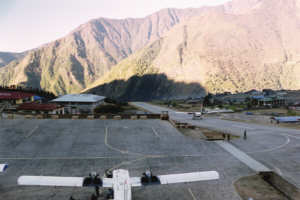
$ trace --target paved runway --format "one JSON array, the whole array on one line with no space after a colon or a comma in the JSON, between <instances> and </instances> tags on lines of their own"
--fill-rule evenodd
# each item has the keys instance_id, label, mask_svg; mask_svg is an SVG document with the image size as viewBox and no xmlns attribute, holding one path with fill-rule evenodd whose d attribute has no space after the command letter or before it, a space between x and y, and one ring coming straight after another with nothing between
<instances>
[{"instance_id":1,"label":"paved runway","mask_svg":"<svg viewBox=\"0 0 300 200\"><path fill-rule=\"evenodd\" d=\"M300 134L299 130L277 127L274 124L269 126L238 122L223 120L211 117L204 117L204 120L191 120L192 116L181 112L176 112L173 110L164 108L141 102L135 102L136 105L153 112L159 113L164 110L168 110L171 117L173 119L192 124L223 131L242 136L244 131L247 130L247 140L240 139L231 141L231 144L238 148L270 169L275 171L280 174L291 182L295 184L300 188Z\"/></svg>"},{"instance_id":2,"label":"paved runway","mask_svg":"<svg viewBox=\"0 0 300 200\"><path fill-rule=\"evenodd\" d=\"M20 199L24 200L43 199L57 200L68 199L72 194L75 199L88 199L94 188L60 188L38 187L21 187L16 185L17 178L21 175L78 176L85 176L92 171L97 171L101 176L106 169L119 168L128 169L131 176L139 176L148 168L152 168L153 172L158 175L173 173L181 173L197 171L215 170L220 173L220 180L204 182L133 188L133 200L148 200L156 199L165 200L169 199L176 200L202 200L239 200L240 198L234 190L233 182L239 178L253 173L253 171L215 143L201 140L197 140L184 136L170 125L167 121L155 120L30 120L18 119L20 120L0 120L0 163L6 162L10 165L7 171L0 175L0 199Z\"/></svg>"}]
</instances>

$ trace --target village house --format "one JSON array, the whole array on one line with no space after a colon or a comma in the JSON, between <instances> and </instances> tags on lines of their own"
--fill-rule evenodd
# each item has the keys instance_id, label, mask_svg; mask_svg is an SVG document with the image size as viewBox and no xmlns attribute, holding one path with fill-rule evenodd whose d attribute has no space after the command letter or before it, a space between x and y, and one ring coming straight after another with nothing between
<instances>
[{"instance_id":1,"label":"village house","mask_svg":"<svg viewBox=\"0 0 300 200\"><path fill-rule=\"evenodd\" d=\"M36 114L64 114L64 110L63 107L57 104L50 103L46 103L28 102L30 103L25 103L18 106L17 109L18 111L22 111L29 112Z\"/></svg>"},{"instance_id":2,"label":"village house","mask_svg":"<svg viewBox=\"0 0 300 200\"><path fill-rule=\"evenodd\" d=\"M26 102L32 102L36 100L40 99L40 97L35 95L31 93L22 92L0 91L0 103L9 103L11 105L18 105L22 104Z\"/></svg>"}]
</instances>

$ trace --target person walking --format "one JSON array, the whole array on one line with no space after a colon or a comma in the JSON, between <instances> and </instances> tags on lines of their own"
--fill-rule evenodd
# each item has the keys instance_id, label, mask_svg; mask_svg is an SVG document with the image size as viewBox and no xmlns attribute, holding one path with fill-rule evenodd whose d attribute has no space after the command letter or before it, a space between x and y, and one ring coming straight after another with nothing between
<instances>
[{"instance_id":1,"label":"person walking","mask_svg":"<svg viewBox=\"0 0 300 200\"><path fill-rule=\"evenodd\" d=\"M244 137L243 137L245 141L247 138L247 130L245 128L244 133Z\"/></svg>"}]
</instances>

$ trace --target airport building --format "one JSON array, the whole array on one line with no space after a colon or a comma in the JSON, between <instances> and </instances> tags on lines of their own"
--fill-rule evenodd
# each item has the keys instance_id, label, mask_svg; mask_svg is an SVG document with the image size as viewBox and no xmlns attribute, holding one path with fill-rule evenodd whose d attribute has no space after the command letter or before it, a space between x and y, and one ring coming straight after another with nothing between
<instances>
[{"instance_id":1,"label":"airport building","mask_svg":"<svg viewBox=\"0 0 300 200\"><path fill-rule=\"evenodd\" d=\"M254 96L252 97L253 101L253 104L256 106L264 106L264 107L266 106L271 107L278 106L282 106L286 105L286 101L285 97L279 96L268 96L266 97L262 95L263 96Z\"/></svg>"},{"instance_id":2,"label":"airport building","mask_svg":"<svg viewBox=\"0 0 300 200\"><path fill-rule=\"evenodd\" d=\"M40 99L40 97L34 95L34 94L23 92L18 92L4 91L0 91L0 103L8 103L12 105L18 105L22 104L26 102L32 102L38 99Z\"/></svg>"},{"instance_id":3,"label":"airport building","mask_svg":"<svg viewBox=\"0 0 300 200\"><path fill-rule=\"evenodd\" d=\"M30 103L25 103L18 106L17 109L18 111L22 111L34 113L45 114L64 114L64 108L61 106L57 104L50 103L46 103L28 102Z\"/></svg>"},{"instance_id":4,"label":"airport building","mask_svg":"<svg viewBox=\"0 0 300 200\"><path fill-rule=\"evenodd\" d=\"M64 108L64 113L67 114L76 114L87 113L89 114L94 113L94 109L99 105L104 104L104 100L107 97L90 94L67 94L51 101L51 102L59 104L63 106Z\"/></svg>"}]
</instances>

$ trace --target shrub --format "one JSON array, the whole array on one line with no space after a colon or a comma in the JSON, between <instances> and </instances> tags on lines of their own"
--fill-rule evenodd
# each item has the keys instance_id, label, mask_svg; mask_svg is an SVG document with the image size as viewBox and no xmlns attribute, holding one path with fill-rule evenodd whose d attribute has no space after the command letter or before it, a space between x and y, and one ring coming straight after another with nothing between
<instances>
[{"instance_id":1,"label":"shrub","mask_svg":"<svg viewBox=\"0 0 300 200\"><path fill-rule=\"evenodd\" d=\"M124 111L125 110L121 107L123 106L117 105L109 104L107 105L101 105L96 108L95 108L94 112L97 113L107 113L116 114Z\"/></svg>"},{"instance_id":2,"label":"shrub","mask_svg":"<svg viewBox=\"0 0 300 200\"><path fill-rule=\"evenodd\" d=\"M296 116L298 114L296 112L292 110L288 110L287 115L290 116Z\"/></svg>"}]
</instances>

